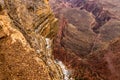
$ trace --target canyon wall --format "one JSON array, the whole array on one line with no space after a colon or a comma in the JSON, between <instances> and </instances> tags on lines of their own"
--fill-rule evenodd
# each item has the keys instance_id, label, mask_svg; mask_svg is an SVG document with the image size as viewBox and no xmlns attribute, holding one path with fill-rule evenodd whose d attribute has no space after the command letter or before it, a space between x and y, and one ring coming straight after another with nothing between
<instances>
[{"instance_id":1,"label":"canyon wall","mask_svg":"<svg viewBox=\"0 0 120 80\"><path fill-rule=\"evenodd\" d=\"M56 36L57 30L57 20L54 16L49 6L48 1L49 0L4 0L0 0L0 80L63 80L63 74L61 69L59 65L55 63L54 57L53 57L52 52L53 42L52 44L55 34Z\"/></svg>"},{"instance_id":2,"label":"canyon wall","mask_svg":"<svg viewBox=\"0 0 120 80\"><path fill-rule=\"evenodd\" d=\"M57 36L54 41L54 57L62 61L66 64L68 68L72 70L73 74L73 77L77 80L120 80L119 61L118 57L120 57L119 45L120 37L120 15L119 17L120 9L120 1L118 0L91 0L56 0L50 2L52 8L55 14L59 21L59 30Z\"/></svg>"}]
</instances>

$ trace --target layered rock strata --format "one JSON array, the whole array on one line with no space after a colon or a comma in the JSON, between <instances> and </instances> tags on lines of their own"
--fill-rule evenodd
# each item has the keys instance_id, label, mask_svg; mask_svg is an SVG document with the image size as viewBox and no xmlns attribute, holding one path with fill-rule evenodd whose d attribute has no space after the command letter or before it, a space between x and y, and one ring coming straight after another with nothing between
<instances>
[{"instance_id":1,"label":"layered rock strata","mask_svg":"<svg viewBox=\"0 0 120 80\"><path fill-rule=\"evenodd\" d=\"M119 64L116 64L120 61L115 60L116 59L118 59L117 56L119 57L119 50L118 52L119 46L120 30L120 19L119 14L120 10L119 6L120 1L118 0L113 0L115 1L109 0L110 1L102 0L55 0L55 3L53 0L51 3L52 8L59 20L59 32L56 38L56 40L54 40L54 52L55 58L56 58L63 61L67 66L69 68L74 71L73 72L73 77L77 80L119 80L120 77L119 72ZM118 47L112 46L110 45L115 43ZM114 48L114 51L107 51L112 48ZM115 53L113 52L116 51Z\"/></svg>"},{"instance_id":2,"label":"layered rock strata","mask_svg":"<svg viewBox=\"0 0 120 80\"><path fill-rule=\"evenodd\" d=\"M56 34L57 30L57 20L54 16L48 4L48 0L4 0L0 0L0 80L63 80L63 75L59 65L55 64L54 59L52 55L52 43L53 39Z\"/></svg>"}]
</instances>

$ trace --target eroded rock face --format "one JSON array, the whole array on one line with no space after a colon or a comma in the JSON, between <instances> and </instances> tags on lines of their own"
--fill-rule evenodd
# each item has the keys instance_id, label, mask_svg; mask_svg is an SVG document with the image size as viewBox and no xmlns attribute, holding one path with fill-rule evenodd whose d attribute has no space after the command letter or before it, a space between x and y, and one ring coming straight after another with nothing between
<instances>
[{"instance_id":1,"label":"eroded rock face","mask_svg":"<svg viewBox=\"0 0 120 80\"><path fill-rule=\"evenodd\" d=\"M52 55L52 41L57 31L57 20L54 16L48 4L48 0L4 0L0 0L0 80L63 80L63 76L60 68L56 63L55 65L54 59Z\"/></svg>"},{"instance_id":2,"label":"eroded rock face","mask_svg":"<svg viewBox=\"0 0 120 80\"><path fill-rule=\"evenodd\" d=\"M119 53L120 51L118 51L119 45L120 44L116 42L114 41L119 40L117 41L119 42L120 34L120 19L119 14L120 10L119 5L120 1L118 0L113 0L115 1L109 0L110 1L102 0L55 0L55 2L52 2L51 5L54 12L59 20L59 32L56 38L56 40L54 40L54 52L55 58L56 58L63 61L72 71L73 69L74 78L78 79L79 80L83 79L88 80L119 80L120 76L118 70L119 72L119 64L114 64L114 62L116 63L120 61L111 61L117 59L117 54L119 58L120 57ZM111 51L107 51L111 48L109 47L113 48L115 49L116 53L116 54ZM113 42L115 42L117 47L113 46L110 45L115 43Z\"/></svg>"}]
</instances>

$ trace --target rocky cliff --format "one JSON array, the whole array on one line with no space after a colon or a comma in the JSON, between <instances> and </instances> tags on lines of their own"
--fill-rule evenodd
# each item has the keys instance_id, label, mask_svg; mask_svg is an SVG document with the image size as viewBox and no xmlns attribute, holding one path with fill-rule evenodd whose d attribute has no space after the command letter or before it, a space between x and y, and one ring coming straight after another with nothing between
<instances>
[{"instance_id":1,"label":"rocky cliff","mask_svg":"<svg viewBox=\"0 0 120 80\"><path fill-rule=\"evenodd\" d=\"M52 43L53 39L56 34L57 30L57 20L54 16L48 4L48 0L4 0L0 0L0 80L63 80L63 75L60 67L56 64L52 54L52 48L53 44Z\"/></svg>"},{"instance_id":2,"label":"rocky cliff","mask_svg":"<svg viewBox=\"0 0 120 80\"><path fill-rule=\"evenodd\" d=\"M109 0L60 0L56 0L50 2L52 8L56 16L59 20L59 30L56 38L54 41L54 52L55 58L56 58L64 62L67 66L67 67L73 71L73 77L77 80L119 80L120 78L119 68L120 68L118 63L119 61L118 57L120 57L119 52L118 48L119 50L120 32L120 14L119 16L120 10L120 1L118 0L113 0L115 1Z\"/></svg>"}]
</instances>

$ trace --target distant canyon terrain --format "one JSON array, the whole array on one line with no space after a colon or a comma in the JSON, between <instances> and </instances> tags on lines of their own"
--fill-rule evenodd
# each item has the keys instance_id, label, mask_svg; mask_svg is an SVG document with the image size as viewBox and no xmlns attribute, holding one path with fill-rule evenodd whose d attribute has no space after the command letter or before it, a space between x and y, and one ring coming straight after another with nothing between
<instances>
[{"instance_id":1,"label":"distant canyon terrain","mask_svg":"<svg viewBox=\"0 0 120 80\"><path fill-rule=\"evenodd\" d=\"M58 31L57 36L54 41L54 54L55 58L61 60L68 68L68 69L72 70L73 74L71 76L75 78L77 80L120 80L120 31L120 0L50 0L51 7L56 17L58 18L59 22L59 27Z\"/></svg>"}]
</instances>

